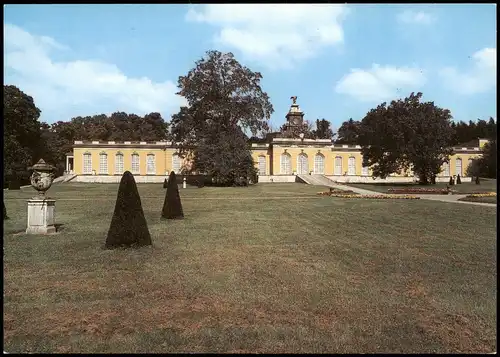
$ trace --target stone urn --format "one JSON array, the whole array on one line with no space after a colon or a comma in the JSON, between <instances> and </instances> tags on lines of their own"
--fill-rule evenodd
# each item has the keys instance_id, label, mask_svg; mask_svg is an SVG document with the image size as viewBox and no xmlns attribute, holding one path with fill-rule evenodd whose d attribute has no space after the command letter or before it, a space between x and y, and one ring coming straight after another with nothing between
<instances>
[{"instance_id":1,"label":"stone urn","mask_svg":"<svg viewBox=\"0 0 500 357\"><path fill-rule=\"evenodd\" d=\"M34 197L34 199L46 199L45 193L51 186L55 177L55 167L46 163L42 158L37 163L30 168L33 172L30 178L31 184L34 189L38 191L38 197Z\"/></svg>"}]
</instances>

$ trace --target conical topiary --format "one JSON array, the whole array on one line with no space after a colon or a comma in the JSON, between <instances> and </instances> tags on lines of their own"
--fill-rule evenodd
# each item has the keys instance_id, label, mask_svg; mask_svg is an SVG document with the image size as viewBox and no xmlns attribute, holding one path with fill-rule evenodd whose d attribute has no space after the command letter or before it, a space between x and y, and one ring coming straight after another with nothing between
<instances>
[{"instance_id":1,"label":"conical topiary","mask_svg":"<svg viewBox=\"0 0 500 357\"><path fill-rule=\"evenodd\" d=\"M182 206L175 173L172 171L170 174L164 203L162 211L162 219L180 219L184 218Z\"/></svg>"},{"instance_id":2,"label":"conical topiary","mask_svg":"<svg viewBox=\"0 0 500 357\"><path fill-rule=\"evenodd\" d=\"M151 237L148 229L136 183L132 174L127 170L123 175L119 186L115 208L108 233L105 246L109 249L120 247L136 247L150 245L152 244Z\"/></svg>"},{"instance_id":3,"label":"conical topiary","mask_svg":"<svg viewBox=\"0 0 500 357\"><path fill-rule=\"evenodd\" d=\"M168 182L166 178L165 178L163 183L163 187L165 190L168 186Z\"/></svg>"},{"instance_id":4,"label":"conical topiary","mask_svg":"<svg viewBox=\"0 0 500 357\"><path fill-rule=\"evenodd\" d=\"M431 184L436 184L436 175L432 175L431 178Z\"/></svg>"},{"instance_id":5,"label":"conical topiary","mask_svg":"<svg viewBox=\"0 0 500 357\"><path fill-rule=\"evenodd\" d=\"M480 184L480 180L479 176L476 176L475 182L478 186Z\"/></svg>"},{"instance_id":6,"label":"conical topiary","mask_svg":"<svg viewBox=\"0 0 500 357\"><path fill-rule=\"evenodd\" d=\"M7 214L6 207L4 201L3 203L3 219L5 220L10 218L7 216Z\"/></svg>"},{"instance_id":7,"label":"conical topiary","mask_svg":"<svg viewBox=\"0 0 500 357\"><path fill-rule=\"evenodd\" d=\"M456 182L456 184L461 184L461 180L460 175L457 175Z\"/></svg>"},{"instance_id":8,"label":"conical topiary","mask_svg":"<svg viewBox=\"0 0 500 357\"><path fill-rule=\"evenodd\" d=\"M454 180L452 176L450 176L449 183L450 186L453 186L454 184Z\"/></svg>"}]
</instances>

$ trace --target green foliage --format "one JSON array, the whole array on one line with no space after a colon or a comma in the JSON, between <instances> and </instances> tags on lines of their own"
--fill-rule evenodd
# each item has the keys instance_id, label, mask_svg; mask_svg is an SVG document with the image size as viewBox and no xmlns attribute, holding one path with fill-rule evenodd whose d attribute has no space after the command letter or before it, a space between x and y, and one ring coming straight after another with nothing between
<instances>
[{"instance_id":1,"label":"green foliage","mask_svg":"<svg viewBox=\"0 0 500 357\"><path fill-rule=\"evenodd\" d=\"M28 167L38 160L43 152L43 145L41 139L40 124L38 120L41 112L36 106L32 97L26 94L16 87L11 85L4 85L4 106L3 111L4 133L4 154L3 158L4 162L4 181L10 181L10 179L26 178Z\"/></svg>"},{"instance_id":2,"label":"green foliage","mask_svg":"<svg viewBox=\"0 0 500 357\"><path fill-rule=\"evenodd\" d=\"M454 180L452 176L450 176L449 183L450 186L453 186L455 184Z\"/></svg>"},{"instance_id":3,"label":"green foliage","mask_svg":"<svg viewBox=\"0 0 500 357\"><path fill-rule=\"evenodd\" d=\"M5 202L3 202L3 220L6 220L10 218L7 216L7 212L5 204Z\"/></svg>"},{"instance_id":4,"label":"green foliage","mask_svg":"<svg viewBox=\"0 0 500 357\"><path fill-rule=\"evenodd\" d=\"M242 66L231 53L223 53L216 51L208 51L206 57L196 62L195 67L185 76L181 76L178 82L179 94L186 98L190 107L182 107L178 113L172 116L172 134L175 141L180 143L179 150L182 157L192 152L193 166L185 170L185 173L201 172L212 176L217 183L223 185L241 184L255 174L247 139L241 128L248 128L254 136L268 129L267 121L274 110L268 96L260 87L261 74Z\"/></svg>"},{"instance_id":5,"label":"green foliage","mask_svg":"<svg viewBox=\"0 0 500 357\"><path fill-rule=\"evenodd\" d=\"M119 186L115 208L105 244L106 248L111 249L121 247L137 247L151 245L152 243L137 187L134 177L128 170L123 175Z\"/></svg>"},{"instance_id":6,"label":"green foliage","mask_svg":"<svg viewBox=\"0 0 500 357\"><path fill-rule=\"evenodd\" d=\"M317 119L316 122L316 128L317 129L313 130L313 135L315 139L333 139L334 135L335 135L332 130L331 127L331 123L325 119L324 118L322 119Z\"/></svg>"},{"instance_id":7,"label":"green foliage","mask_svg":"<svg viewBox=\"0 0 500 357\"><path fill-rule=\"evenodd\" d=\"M248 186L251 182L256 184L258 171L256 168L244 134L239 127L227 128L219 127L210 132L205 136L200 138L198 145L194 149L193 171L205 173L212 178L213 184L217 186Z\"/></svg>"},{"instance_id":8,"label":"green foliage","mask_svg":"<svg viewBox=\"0 0 500 357\"><path fill-rule=\"evenodd\" d=\"M168 186L168 182L166 178L165 178L163 183L163 187L165 190Z\"/></svg>"},{"instance_id":9,"label":"green foliage","mask_svg":"<svg viewBox=\"0 0 500 357\"><path fill-rule=\"evenodd\" d=\"M376 108L371 110L362 120L358 128L358 144L362 147L361 151L363 155L363 165L372 167L374 177L384 178L393 173L412 168L418 177L421 184L427 184L431 176L439 173L442 163L447 160L452 151L450 145L453 132L450 125L451 115L449 110L436 107L433 102L420 102L423 93L412 94L403 100L392 101L390 105L383 103Z\"/></svg>"},{"instance_id":10,"label":"green foliage","mask_svg":"<svg viewBox=\"0 0 500 357\"><path fill-rule=\"evenodd\" d=\"M343 122L337 133L337 138L335 142L336 144L353 145L357 145L359 140L359 131L360 121L355 121L351 118L347 121Z\"/></svg>"},{"instance_id":11,"label":"green foliage","mask_svg":"<svg viewBox=\"0 0 500 357\"><path fill-rule=\"evenodd\" d=\"M460 175L457 175L456 182L456 184L461 184L461 180Z\"/></svg>"},{"instance_id":12,"label":"green foliage","mask_svg":"<svg viewBox=\"0 0 500 357\"><path fill-rule=\"evenodd\" d=\"M467 167L466 174L472 177L479 176L489 178L497 178L497 143L495 138L486 143L482 150L482 157L472 160L471 164Z\"/></svg>"},{"instance_id":13,"label":"green foliage","mask_svg":"<svg viewBox=\"0 0 500 357\"><path fill-rule=\"evenodd\" d=\"M475 182L478 186L480 184L480 180L479 176L476 176Z\"/></svg>"},{"instance_id":14,"label":"green foliage","mask_svg":"<svg viewBox=\"0 0 500 357\"><path fill-rule=\"evenodd\" d=\"M164 219L180 219L184 218L183 210L180 197L176 176L173 170L169 176L168 185L165 198L161 217Z\"/></svg>"},{"instance_id":15,"label":"green foliage","mask_svg":"<svg viewBox=\"0 0 500 357\"><path fill-rule=\"evenodd\" d=\"M452 145L457 145L470 142L479 138L495 139L497 131L497 124L495 120L491 116L488 121L479 119L475 122L472 120L468 123L461 121L457 123L452 121L451 125L454 131L454 134L452 138Z\"/></svg>"}]
</instances>

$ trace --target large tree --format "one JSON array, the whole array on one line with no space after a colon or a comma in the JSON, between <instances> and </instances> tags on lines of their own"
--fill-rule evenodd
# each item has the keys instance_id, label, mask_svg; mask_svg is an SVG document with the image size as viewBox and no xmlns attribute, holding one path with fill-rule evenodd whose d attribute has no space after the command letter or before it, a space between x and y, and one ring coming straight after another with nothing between
<instances>
[{"instance_id":1,"label":"large tree","mask_svg":"<svg viewBox=\"0 0 500 357\"><path fill-rule=\"evenodd\" d=\"M221 153L220 150L226 150L221 143L224 139L217 135L241 139L242 129L247 129L255 136L268 129L267 121L273 112L273 108L268 95L261 89L260 82L262 75L243 66L235 59L232 53L223 53L216 51L208 51L205 57L195 63L195 67L189 71L187 75L179 77L178 84L179 94L187 100L188 106L182 107L178 113L172 116L172 134L175 142L179 143L179 150L182 157L192 153L193 164L190 168L186 168L186 172L200 171L219 178L223 181L234 180L234 176L230 175L222 180L221 176L229 172L222 169L217 160L221 155L230 157L228 164L234 172L249 171L253 164L239 158L250 155L248 145L233 145L234 151ZM208 150L212 155L203 154ZM201 147L205 147L205 151L201 151Z\"/></svg>"},{"instance_id":2,"label":"large tree","mask_svg":"<svg viewBox=\"0 0 500 357\"><path fill-rule=\"evenodd\" d=\"M322 119L317 119L316 122L316 128L317 129L313 130L313 134L316 139L333 139L334 135L335 135L332 130L331 127L331 123L325 119L324 118Z\"/></svg>"},{"instance_id":3,"label":"large tree","mask_svg":"<svg viewBox=\"0 0 500 357\"><path fill-rule=\"evenodd\" d=\"M497 178L497 143L496 138L490 140L482 149L482 157L473 160L471 164L467 169L467 175L472 177L477 176L489 178Z\"/></svg>"},{"instance_id":4,"label":"large tree","mask_svg":"<svg viewBox=\"0 0 500 357\"><path fill-rule=\"evenodd\" d=\"M368 112L359 125L359 143L362 147L363 161L363 166L371 166L375 177L380 177L384 178L391 174L412 168L422 184L427 184L432 176L438 174L442 165L452 152L450 145L453 133L450 123L452 117L449 110L437 107L433 102L421 102L422 93L412 94L403 100L392 101L389 106L385 102Z\"/></svg>"},{"instance_id":5,"label":"large tree","mask_svg":"<svg viewBox=\"0 0 500 357\"><path fill-rule=\"evenodd\" d=\"M16 87L12 85L4 85L4 107L3 111L4 131L4 182L6 177L15 179L19 176L26 176L27 168L40 158L43 151L43 143L41 139L41 125L38 119L41 112L36 106L32 97L26 94Z\"/></svg>"},{"instance_id":6,"label":"large tree","mask_svg":"<svg viewBox=\"0 0 500 357\"><path fill-rule=\"evenodd\" d=\"M359 121L355 121L351 118L347 121L343 122L337 133L337 138L335 142L337 144L343 144L354 145L358 144L359 132L359 127L360 123Z\"/></svg>"}]
</instances>

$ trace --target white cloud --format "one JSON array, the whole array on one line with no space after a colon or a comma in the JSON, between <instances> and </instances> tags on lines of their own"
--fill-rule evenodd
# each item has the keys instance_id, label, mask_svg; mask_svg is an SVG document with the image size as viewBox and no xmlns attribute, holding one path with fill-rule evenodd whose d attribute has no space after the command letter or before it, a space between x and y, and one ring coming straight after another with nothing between
<instances>
[{"instance_id":1,"label":"white cloud","mask_svg":"<svg viewBox=\"0 0 500 357\"><path fill-rule=\"evenodd\" d=\"M372 68L368 70L358 69L351 69L350 73L346 75L336 84L335 91L340 94L348 95L362 102L382 102L396 99L400 97L406 96L413 91L416 91L426 83L426 78L423 71L417 68L403 67L381 66L377 64L373 64Z\"/></svg>"},{"instance_id":2,"label":"white cloud","mask_svg":"<svg viewBox=\"0 0 500 357\"><path fill-rule=\"evenodd\" d=\"M474 53L470 58L473 62L468 70L460 71L455 67L447 67L441 70L440 74L443 79L446 86L451 90L459 94L466 95L470 95L487 92L492 89L496 89L496 85L497 67L496 69L497 53L496 48L485 48Z\"/></svg>"},{"instance_id":3,"label":"white cloud","mask_svg":"<svg viewBox=\"0 0 500 357\"><path fill-rule=\"evenodd\" d=\"M426 12L420 11L405 10L397 15L397 19L400 23L409 24L414 24L429 25L435 21L435 16Z\"/></svg>"},{"instance_id":4,"label":"white cloud","mask_svg":"<svg viewBox=\"0 0 500 357\"><path fill-rule=\"evenodd\" d=\"M247 59L261 63L270 68L290 67L302 60L313 57L323 48L343 43L344 36L341 24L347 12L346 6L341 4L211 4L191 7L186 16L187 21L208 23L220 29L214 39L217 45L222 45L239 50Z\"/></svg>"},{"instance_id":5,"label":"white cloud","mask_svg":"<svg viewBox=\"0 0 500 357\"><path fill-rule=\"evenodd\" d=\"M174 94L177 90L176 86L171 80L160 83L154 82L147 78L129 78L113 64L89 60L78 60L67 62L57 62L50 58L54 50L70 50L50 37L33 35L14 25L4 24L4 72L8 71L11 75L7 75L6 82L18 86L22 90L33 97L37 106L42 110L42 120L51 122L55 120L67 120L74 116L81 116L118 111L133 112L137 114L143 114L155 111L160 112L166 119L184 100ZM54 117L44 117L44 112L49 114Z\"/></svg>"}]
</instances>

